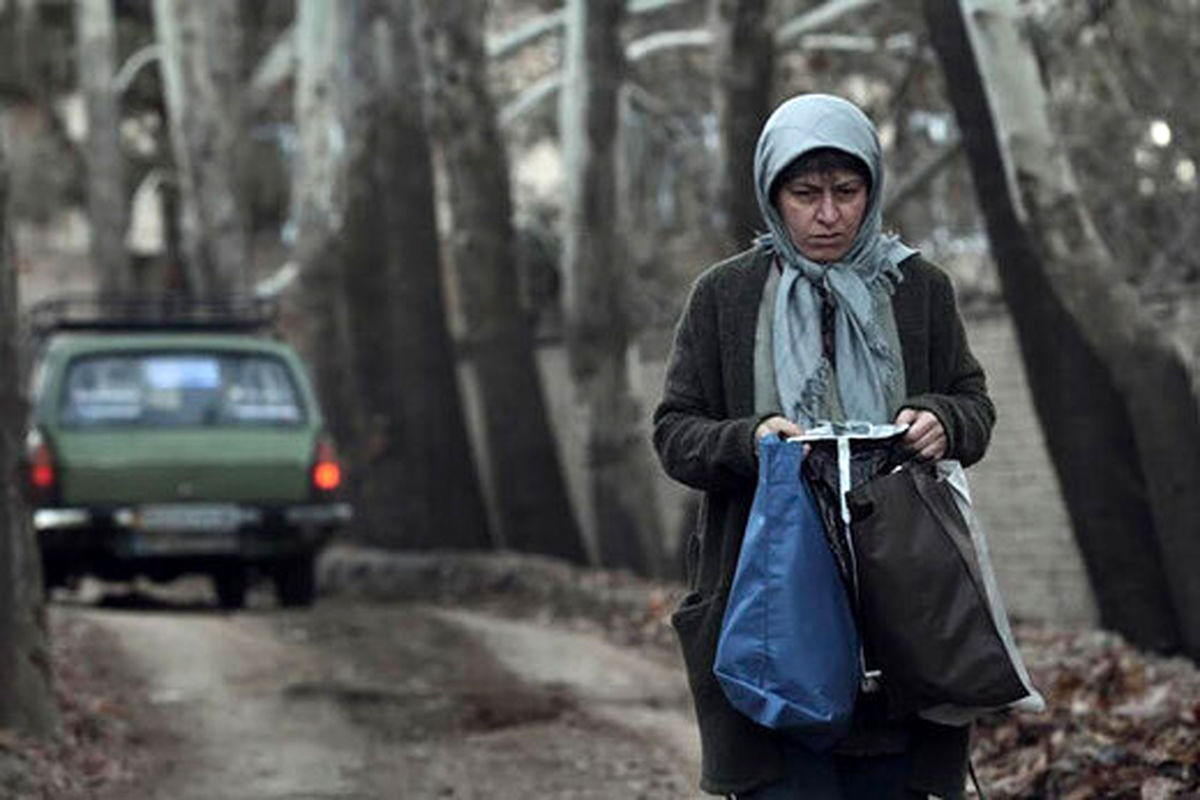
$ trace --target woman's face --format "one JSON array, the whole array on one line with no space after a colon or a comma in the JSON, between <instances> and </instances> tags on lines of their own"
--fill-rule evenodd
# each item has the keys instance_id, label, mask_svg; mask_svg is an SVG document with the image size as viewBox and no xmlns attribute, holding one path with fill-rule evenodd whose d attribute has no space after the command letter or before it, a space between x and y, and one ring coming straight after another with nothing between
<instances>
[{"instance_id":1,"label":"woman's face","mask_svg":"<svg viewBox=\"0 0 1200 800\"><path fill-rule=\"evenodd\" d=\"M850 250L863 219L869 198L866 180L858 174L848 169L834 169L825 171L804 173L782 184L776 192L775 203L794 244L805 257L817 263L829 263L839 260Z\"/></svg>"}]
</instances>

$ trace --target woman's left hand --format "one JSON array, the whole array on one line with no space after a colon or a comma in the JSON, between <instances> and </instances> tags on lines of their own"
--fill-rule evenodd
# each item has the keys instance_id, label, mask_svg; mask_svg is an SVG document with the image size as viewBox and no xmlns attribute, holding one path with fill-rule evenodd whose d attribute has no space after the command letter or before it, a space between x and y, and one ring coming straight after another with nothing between
<instances>
[{"instance_id":1,"label":"woman's left hand","mask_svg":"<svg viewBox=\"0 0 1200 800\"><path fill-rule=\"evenodd\" d=\"M895 418L895 425L908 424L909 428L904 434L903 443L913 451L916 457L925 460L936 460L944 457L946 453L947 439L945 430L939 419L931 411L909 408L902 408Z\"/></svg>"}]
</instances>

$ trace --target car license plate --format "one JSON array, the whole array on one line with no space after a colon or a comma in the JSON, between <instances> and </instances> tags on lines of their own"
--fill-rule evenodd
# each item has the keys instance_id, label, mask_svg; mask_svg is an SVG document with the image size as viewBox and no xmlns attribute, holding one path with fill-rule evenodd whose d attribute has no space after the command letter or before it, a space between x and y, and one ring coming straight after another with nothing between
<instances>
[{"instance_id":1,"label":"car license plate","mask_svg":"<svg viewBox=\"0 0 1200 800\"><path fill-rule=\"evenodd\" d=\"M242 522L242 512L237 506L228 504L178 504L174 505L154 505L144 506L136 513L134 529L154 533L186 533L191 532L218 533L235 532Z\"/></svg>"},{"instance_id":2,"label":"car license plate","mask_svg":"<svg viewBox=\"0 0 1200 800\"><path fill-rule=\"evenodd\" d=\"M134 532L130 534L129 547L132 554L140 556L175 555L215 555L234 554L239 552L239 545L236 535L232 533L168 532Z\"/></svg>"}]
</instances>

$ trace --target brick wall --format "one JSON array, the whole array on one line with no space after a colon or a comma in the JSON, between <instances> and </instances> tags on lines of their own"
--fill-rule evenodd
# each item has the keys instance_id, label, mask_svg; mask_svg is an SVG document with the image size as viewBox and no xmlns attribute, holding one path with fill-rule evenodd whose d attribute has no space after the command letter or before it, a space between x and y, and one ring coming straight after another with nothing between
<instances>
[{"instance_id":1,"label":"brick wall","mask_svg":"<svg viewBox=\"0 0 1200 800\"><path fill-rule=\"evenodd\" d=\"M971 348L984 367L998 415L988 456L969 471L974 506L987 534L994 566L1010 615L1024 619L1079 626L1093 626L1096 620L1094 601L1071 530L1058 483L1033 406L1011 319L1006 313L994 312L966 319Z\"/></svg>"}]
</instances>

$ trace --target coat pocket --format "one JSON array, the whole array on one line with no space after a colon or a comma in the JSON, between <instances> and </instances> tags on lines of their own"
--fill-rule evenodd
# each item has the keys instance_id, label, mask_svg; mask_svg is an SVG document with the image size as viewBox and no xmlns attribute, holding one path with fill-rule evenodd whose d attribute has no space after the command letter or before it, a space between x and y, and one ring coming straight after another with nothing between
<instances>
[{"instance_id":1,"label":"coat pocket","mask_svg":"<svg viewBox=\"0 0 1200 800\"><path fill-rule=\"evenodd\" d=\"M720 794L744 791L756 785L776 779L783 773L778 746L772 731L758 725L731 706L712 671L728 595L727 590L707 596L695 591L686 595L670 619L679 640L690 689L693 697L701 741L702 768L701 785L707 792Z\"/></svg>"},{"instance_id":2,"label":"coat pocket","mask_svg":"<svg viewBox=\"0 0 1200 800\"><path fill-rule=\"evenodd\" d=\"M714 695L723 702L723 697L712 670L725 604L724 594L705 596L698 592L691 592L685 596L670 619L679 641L689 684L697 705L697 712L701 713L701 701Z\"/></svg>"}]
</instances>

